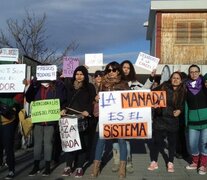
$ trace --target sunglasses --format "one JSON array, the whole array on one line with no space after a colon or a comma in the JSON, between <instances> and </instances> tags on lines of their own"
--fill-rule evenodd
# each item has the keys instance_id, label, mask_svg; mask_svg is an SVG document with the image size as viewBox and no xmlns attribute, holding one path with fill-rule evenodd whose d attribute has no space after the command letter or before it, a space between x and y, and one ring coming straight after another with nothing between
<instances>
[{"instance_id":1,"label":"sunglasses","mask_svg":"<svg viewBox=\"0 0 207 180\"><path fill-rule=\"evenodd\" d=\"M107 69L107 73L114 72L118 71L116 70L118 69Z\"/></svg>"},{"instance_id":2,"label":"sunglasses","mask_svg":"<svg viewBox=\"0 0 207 180\"><path fill-rule=\"evenodd\" d=\"M99 76L102 77L104 75L102 74L98 74L94 76L96 77L95 78Z\"/></svg>"}]
</instances>

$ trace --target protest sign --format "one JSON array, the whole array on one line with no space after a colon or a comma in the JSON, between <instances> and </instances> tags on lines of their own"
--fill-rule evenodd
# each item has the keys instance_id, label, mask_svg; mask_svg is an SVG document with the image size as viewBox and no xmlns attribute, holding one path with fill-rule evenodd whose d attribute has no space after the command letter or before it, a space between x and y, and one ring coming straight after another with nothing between
<instances>
[{"instance_id":1,"label":"protest sign","mask_svg":"<svg viewBox=\"0 0 207 180\"><path fill-rule=\"evenodd\" d=\"M10 64L6 65L0 65L0 93L8 93L23 92L25 87L25 86L23 83L23 82L25 78L26 65L24 64Z\"/></svg>"},{"instance_id":2,"label":"protest sign","mask_svg":"<svg viewBox=\"0 0 207 180\"><path fill-rule=\"evenodd\" d=\"M57 69L56 65L45 65L43 66L37 66L36 69L36 74L37 80L48 80L53 81L51 80L56 80L57 76L56 78Z\"/></svg>"},{"instance_id":3,"label":"protest sign","mask_svg":"<svg viewBox=\"0 0 207 180\"><path fill-rule=\"evenodd\" d=\"M85 64L88 66L103 66L103 54L101 53L97 53L95 54L85 54Z\"/></svg>"},{"instance_id":4,"label":"protest sign","mask_svg":"<svg viewBox=\"0 0 207 180\"><path fill-rule=\"evenodd\" d=\"M160 59L149 55L142 52L140 52L137 59L135 63L136 66L143 68L147 70L152 71L157 68L158 64Z\"/></svg>"},{"instance_id":5,"label":"protest sign","mask_svg":"<svg viewBox=\"0 0 207 180\"><path fill-rule=\"evenodd\" d=\"M143 91L137 90L130 91L117 91L103 92L99 92L100 99L99 100L99 132L100 138L109 139L123 138L124 139L136 138L140 139L147 138L151 138L152 134L151 109L151 107L155 106L160 107L166 107L166 91L157 91L141 90Z\"/></svg>"},{"instance_id":6,"label":"protest sign","mask_svg":"<svg viewBox=\"0 0 207 180\"><path fill-rule=\"evenodd\" d=\"M60 118L60 103L59 99L47 99L49 100L44 100L32 101L31 104L31 115L32 123L46 122L53 121L58 121Z\"/></svg>"},{"instance_id":7,"label":"protest sign","mask_svg":"<svg viewBox=\"0 0 207 180\"><path fill-rule=\"evenodd\" d=\"M71 57L64 57L63 60L63 76L66 77L73 77L74 70L79 66L79 58Z\"/></svg>"},{"instance_id":8,"label":"protest sign","mask_svg":"<svg viewBox=\"0 0 207 180\"><path fill-rule=\"evenodd\" d=\"M8 61L17 62L18 60L19 54L19 50L15 48L3 48L1 49L0 50L0 61Z\"/></svg>"},{"instance_id":9,"label":"protest sign","mask_svg":"<svg viewBox=\"0 0 207 180\"><path fill-rule=\"evenodd\" d=\"M81 145L79 134L77 121L79 120L75 117L64 117L59 120L59 127L61 140L62 150L65 152L71 152L76 150L80 150L82 148Z\"/></svg>"}]
</instances>

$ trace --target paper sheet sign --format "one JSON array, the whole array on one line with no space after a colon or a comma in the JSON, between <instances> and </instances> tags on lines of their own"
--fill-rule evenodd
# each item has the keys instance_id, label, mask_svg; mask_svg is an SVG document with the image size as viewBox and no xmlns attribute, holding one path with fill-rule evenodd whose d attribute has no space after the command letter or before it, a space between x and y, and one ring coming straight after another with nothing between
<instances>
[{"instance_id":1,"label":"paper sheet sign","mask_svg":"<svg viewBox=\"0 0 207 180\"><path fill-rule=\"evenodd\" d=\"M154 91L150 92L149 90L144 90L140 91L136 90L130 91L120 91L100 92L99 95L100 96L99 103L99 134L100 138L109 139L123 138L124 139L136 138L139 139L147 138L151 138L152 134L151 109L155 105L161 107L166 107L166 95L165 91Z\"/></svg>"},{"instance_id":2,"label":"paper sheet sign","mask_svg":"<svg viewBox=\"0 0 207 180\"><path fill-rule=\"evenodd\" d=\"M8 61L17 62L19 57L19 50L16 48L4 48L0 49L0 61Z\"/></svg>"},{"instance_id":3,"label":"paper sheet sign","mask_svg":"<svg viewBox=\"0 0 207 180\"><path fill-rule=\"evenodd\" d=\"M32 101L31 104L31 115L32 123L46 122L53 121L58 121L60 118L60 103L59 99L49 99L47 100Z\"/></svg>"},{"instance_id":4,"label":"paper sheet sign","mask_svg":"<svg viewBox=\"0 0 207 180\"><path fill-rule=\"evenodd\" d=\"M82 149L79 134L77 120L77 118L71 117L64 117L59 120L59 127L61 140L62 150L65 152L70 152Z\"/></svg>"},{"instance_id":5,"label":"paper sheet sign","mask_svg":"<svg viewBox=\"0 0 207 180\"><path fill-rule=\"evenodd\" d=\"M37 66L36 69L36 74L37 80L49 80L51 81L56 80L57 69L56 65L47 65L43 66Z\"/></svg>"},{"instance_id":6,"label":"paper sheet sign","mask_svg":"<svg viewBox=\"0 0 207 180\"><path fill-rule=\"evenodd\" d=\"M79 58L71 57L64 57L63 60L63 76L66 77L73 77L74 70L79 66Z\"/></svg>"},{"instance_id":7,"label":"paper sheet sign","mask_svg":"<svg viewBox=\"0 0 207 180\"><path fill-rule=\"evenodd\" d=\"M149 55L142 52L140 52L136 61L135 64L137 66L147 70L152 71L157 68L158 64L160 59Z\"/></svg>"},{"instance_id":8,"label":"paper sheet sign","mask_svg":"<svg viewBox=\"0 0 207 180\"><path fill-rule=\"evenodd\" d=\"M98 53L96 54L85 54L85 64L88 66L103 66L103 54L102 53Z\"/></svg>"},{"instance_id":9,"label":"paper sheet sign","mask_svg":"<svg viewBox=\"0 0 207 180\"><path fill-rule=\"evenodd\" d=\"M23 84L24 78L25 80L26 69L26 65L24 64L9 64L7 65L0 65L0 93L8 93L23 92L25 87L25 85Z\"/></svg>"}]
</instances>

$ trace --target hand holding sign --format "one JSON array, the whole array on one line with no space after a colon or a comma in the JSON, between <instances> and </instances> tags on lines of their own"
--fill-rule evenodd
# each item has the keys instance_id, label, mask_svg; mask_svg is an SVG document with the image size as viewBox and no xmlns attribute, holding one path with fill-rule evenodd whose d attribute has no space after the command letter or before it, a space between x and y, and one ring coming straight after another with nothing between
<instances>
[{"instance_id":1,"label":"hand holding sign","mask_svg":"<svg viewBox=\"0 0 207 180\"><path fill-rule=\"evenodd\" d=\"M156 69L160 59L149 55L142 52L140 52L138 56L137 60L135 64L137 66L143 68L147 70L152 71L155 69Z\"/></svg>"}]
</instances>

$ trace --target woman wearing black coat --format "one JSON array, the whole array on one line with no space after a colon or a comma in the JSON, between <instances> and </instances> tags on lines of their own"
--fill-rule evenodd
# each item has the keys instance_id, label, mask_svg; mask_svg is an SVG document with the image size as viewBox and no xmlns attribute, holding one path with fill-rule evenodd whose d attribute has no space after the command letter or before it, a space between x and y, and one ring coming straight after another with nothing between
<instances>
[{"instance_id":1,"label":"woman wearing black coat","mask_svg":"<svg viewBox=\"0 0 207 180\"><path fill-rule=\"evenodd\" d=\"M176 147L176 137L179 126L179 116L183 110L183 106L185 94L185 87L183 83L182 82L182 75L178 72L174 72L171 76L169 80L170 81L165 82L153 90L154 91L160 90L162 91L166 91L166 96L167 106L163 108L155 108L154 110L153 119L153 123L152 148L150 153L151 157L151 163L149 167L148 166L148 170L152 171L158 169L158 162L157 164L159 151L163 146L164 144L164 140L167 136L168 144L168 153L169 151L167 162L167 171L170 172L174 172L174 163L173 165L175 151Z\"/></svg>"}]
</instances>

